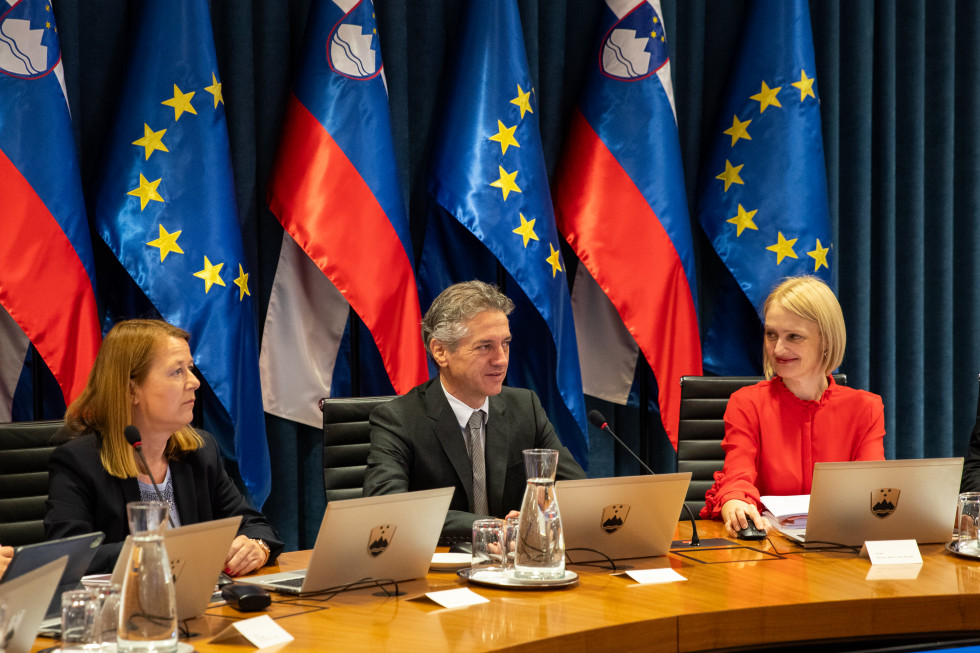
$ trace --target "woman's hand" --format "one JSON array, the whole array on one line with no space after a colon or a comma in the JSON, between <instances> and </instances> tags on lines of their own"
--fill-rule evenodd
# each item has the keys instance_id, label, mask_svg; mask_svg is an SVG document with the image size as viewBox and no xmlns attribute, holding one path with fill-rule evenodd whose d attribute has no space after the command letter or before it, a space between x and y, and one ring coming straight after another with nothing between
<instances>
[{"instance_id":1,"label":"woman's hand","mask_svg":"<svg viewBox=\"0 0 980 653\"><path fill-rule=\"evenodd\" d=\"M14 552L13 546L0 546L0 575L2 577L12 559Z\"/></svg>"},{"instance_id":2,"label":"woman's hand","mask_svg":"<svg viewBox=\"0 0 980 653\"><path fill-rule=\"evenodd\" d=\"M733 499L724 503L721 510L721 516L724 522L726 533L730 536L735 537L738 531L748 526L750 522L760 529L768 532L768 521L760 515L756 506L740 500Z\"/></svg>"},{"instance_id":3,"label":"woman's hand","mask_svg":"<svg viewBox=\"0 0 980 653\"><path fill-rule=\"evenodd\" d=\"M260 568L267 562L269 557L268 548L259 540L254 540L239 534L233 541L227 558L226 558L224 571L231 576L239 576L247 574Z\"/></svg>"}]
</instances>

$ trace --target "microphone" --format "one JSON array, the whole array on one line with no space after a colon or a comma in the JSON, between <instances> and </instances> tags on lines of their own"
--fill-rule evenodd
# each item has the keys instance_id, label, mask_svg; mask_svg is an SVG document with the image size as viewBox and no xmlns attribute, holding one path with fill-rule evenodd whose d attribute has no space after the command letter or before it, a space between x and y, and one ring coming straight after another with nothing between
<instances>
[{"instance_id":1,"label":"microphone","mask_svg":"<svg viewBox=\"0 0 980 653\"><path fill-rule=\"evenodd\" d=\"M590 423L598 429L607 433L640 464L643 469L651 475L655 475L652 469L624 442L610 429L606 420L602 414L597 410L593 410L588 413L588 419ZM695 522L695 518L693 512L685 501L682 506L687 512L692 528L692 534L690 542L690 546L700 546L700 541Z\"/></svg>"},{"instance_id":2,"label":"microphone","mask_svg":"<svg viewBox=\"0 0 980 653\"><path fill-rule=\"evenodd\" d=\"M133 425L127 425L124 429L124 435L126 439L136 452L146 472L150 479L158 500L161 502L167 503L160 490L153 476L150 472L148 464L143 453L140 433L137 427ZM171 527L174 528L174 523L168 508L168 520Z\"/></svg>"}]
</instances>

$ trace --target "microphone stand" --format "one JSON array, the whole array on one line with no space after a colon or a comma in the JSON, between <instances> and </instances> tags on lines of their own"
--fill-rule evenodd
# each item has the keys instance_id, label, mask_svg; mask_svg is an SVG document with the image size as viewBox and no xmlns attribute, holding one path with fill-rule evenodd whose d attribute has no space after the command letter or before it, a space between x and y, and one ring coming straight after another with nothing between
<instances>
[{"instance_id":1,"label":"microphone stand","mask_svg":"<svg viewBox=\"0 0 980 653\"><path fill-rule=\"evenodd\" d=\"M161 502L167 503L154 478L150 470L146 459L143 453L139 430L133 425L125 426L124 433L126 438L136 452L151 482L158 500ZM168 521L171 528L176 527L168 507Z\"/></svg>"},{"instance_id":2,"label":"microphone stand","mask_svg":"<svg viewBox=\"0 0 980 653\"><path fill-rule=\"evenodd\" d=\"M595 426L608 434L639 463L642 468L650 475L655 475L655 472L623 441L610 429L604 417L597 411L593 410L588 415L589 421ZM692 534L689 545L693 547L700 546L700 539L696 528L695 519L693 512L685 501L681 504L687 513L692 529Z\"/></svg>"}]
</instances>

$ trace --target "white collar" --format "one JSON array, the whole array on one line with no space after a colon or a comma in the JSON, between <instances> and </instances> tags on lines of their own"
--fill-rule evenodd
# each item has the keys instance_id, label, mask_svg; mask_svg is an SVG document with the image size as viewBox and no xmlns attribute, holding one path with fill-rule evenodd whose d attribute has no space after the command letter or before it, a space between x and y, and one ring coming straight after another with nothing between
<instances>
[{"instance_id":1,"label":"white collar","mask_svg":"<svg viewBox=\"0 0 980 653\"><path fill-rule=\"evenodd\" d=\"M452 395L444 386L440 376L440 385L456 417L461 429L466 429L470 418L475 409L469 406L465 403ZM485 415L484 426L488 420L489 410L489 397L486 397L481 407Z\"/></svg>"}]
</instances>

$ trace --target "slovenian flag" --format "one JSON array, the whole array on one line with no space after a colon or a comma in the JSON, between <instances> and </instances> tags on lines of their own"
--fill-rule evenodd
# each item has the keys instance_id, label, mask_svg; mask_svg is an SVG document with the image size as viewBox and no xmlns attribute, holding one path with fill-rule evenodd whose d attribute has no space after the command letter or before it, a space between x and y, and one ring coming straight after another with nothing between
<instances>
[{"instance_id":1,"label":"slovenian flag","mask_svg":"<svg viewBox=\"0 0 980 653\"><path fill-rule=\"evenodd\" d=\"M429 378L419 327L421 319L408 221L397 180L379 40L372 2L352 0L321 0L312 8L300 71L287 107L284 130L269 189L269 206L286 230L263 337L262 364L266 412L316 426L323 422L315 400L327 395L350 304L373 337L395 391L401 394Z\"/></svg>"},{"instance_id":2,"label":"slovenian flag","mask_svg":"<svg viewBox=\"0 0 980 653\"><path fill-rule=\"evenodd\" d=\"M3 204L0 220L0 303L32 342L59 383L67 403L82 391L101 341L95 293L94 261L70 116L65 94L59 42L50 2L36 0L5 3L0 12L0 196ZM24 360L26 341L4 316L3 340L18 342L13 351L4 346L4 386L8 392ZM9 407L9 397L4 397L3 405Z\"/></svg>"},{"instance_id":3,"label":"slovenian flag","mask_svg":"<svg viewBox=\"0 0 980 653\"><path fill-rule=\"evenodd\" d=\"M697 315L693 246L676 122L665 30L658 1L607 0L583 95L575 114L555 188L557 224L581 261L572 294L585 378L606 380L605 385L589 393L624 404L634 375L636 356L629 347L635 341L657 379L661 417L667 435L676 449L680 398L679 377L701 374L701 354ZM606 317L605 306L614 307L619 318ZM620 321L630 335L621 335Z\"/></svg>"}]
</instances>

